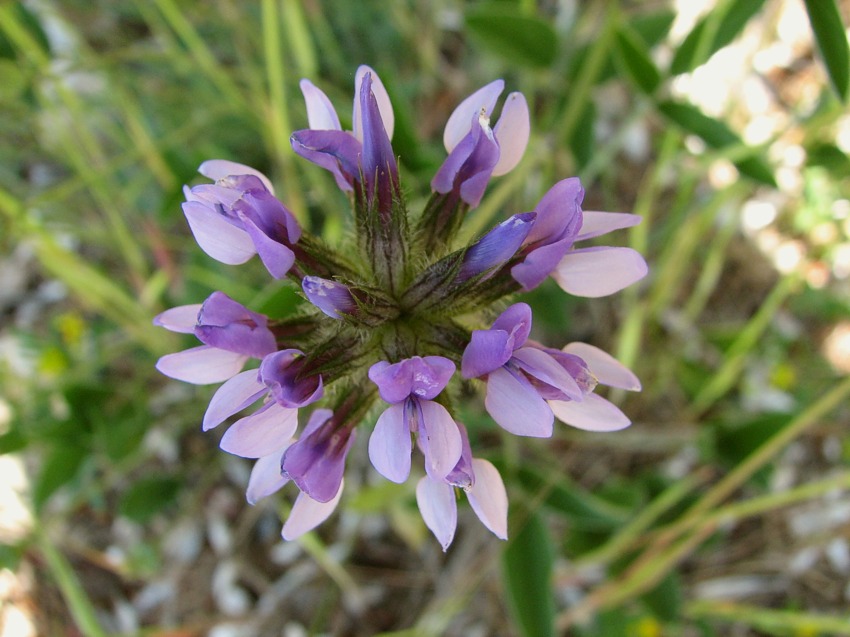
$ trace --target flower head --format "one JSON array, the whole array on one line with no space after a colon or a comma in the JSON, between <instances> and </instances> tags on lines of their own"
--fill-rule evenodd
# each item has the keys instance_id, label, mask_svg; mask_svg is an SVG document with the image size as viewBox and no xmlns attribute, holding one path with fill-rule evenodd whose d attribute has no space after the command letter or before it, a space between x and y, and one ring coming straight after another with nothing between
<instances>
[{"instance_id":1,"label":"flower head","mask_svg":"<svg viewBox=\"0 0 850 637\"><path fill-rule=\"evenodd\" d=\"M187 188L183 209L196 240L208 255L227 264L242 264L256 254L274 279L284 278L305 301L287 315L261 315L217 291L202 304L177 307L159 314L153 322L169 330L194 335L202 345L162 357L156 365L166 376L194 383L223 383L212 396L201 423L205 431L228 422L219 444L225 452L254 460L246 495L252 504L292 483L299 492L281 533L286 540L296 538L330 517L342 497L347 457L376 403L384 402L367 442L370 463L388 480L402 483L414 473L417 502L424 522L446 551L455 535L460 490L474 513L498 538L507 538L507 491L495 465L474 455L466 429L454 419L452 405L474 378L486 383L485 408L503 429L524 436L551 437L555 418L584 430L613 431L631 423L619 408L596 393L598 384L633 390L641 388L637 378L611 356L591 345L576 342L557 350L533 341L531 306L521 302L506 307L491 324L488 319L514 294L534 288L551 275L568 293L597 297L620 289L646 275L646 262L630 248L574 247L577 242L637 223L634 215L582 211L584 191L578 179L564 179L551 188L532 211L513 214L474 241L461 240L465 214L480 203L491 178L511 171L520 161L530 136L528 104L520 92L508 94L497 119L495 113L505 82L497 79L464 99L448 119L443 137L448 156L431 181L432 193L420 214L409 213L392 144L394 113L385 87L373 69L362 65L356 72L351 131L346 131L328 97L309 80L301 80L309 127L291 134L292 149L300 156L330 171L338 187L351 195L351 233L334 245L300 228L289 210L275 197L271 181L254 168L223 160L206 161L198 170L214 182ZM242 371L255 358L259 366ZM455 376L458 363L465 382Z\"/></svg>"}]
</instances>

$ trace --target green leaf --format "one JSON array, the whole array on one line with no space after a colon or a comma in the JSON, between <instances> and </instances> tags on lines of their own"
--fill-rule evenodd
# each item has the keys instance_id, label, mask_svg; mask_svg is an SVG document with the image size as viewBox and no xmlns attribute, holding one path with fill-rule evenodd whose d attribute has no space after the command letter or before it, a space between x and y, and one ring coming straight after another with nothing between
<instances>
[{"instance_id":1,"label":"green leaf","mask_svg":"<svg viewBox=\"0 0 850 637\"><path fill-rule=\"evenodd\" d=\"M51 495L58 489L75 478L87 454L86 450L77 447L67 446L63 444L51 450L44 460L44 463L33 488L32 494L34 506L37 512Z\"/></svg>"},{"instance_id":2,"label":"green leaf","mask_svg":"<svg viewBox=\"0 0 850 637\"><path fill-rule=\"evenodd\" d=\"M661 83L661 75L650 57L648 49L642 40L626 25L622 25L616 35L616 46L617 60L637 87L647 94L652 95Z\"/></svg>"},{"instance_id":3,"label":"green leaf","mask_svg":"<svg viewBox=\"0 0 850 637\"><path fill-rule=\"evenodd\" d=\"M681 579L677 572L673 571L668 574L660 583L651 590L643 594L642 599L656 617L664 621L674 621L680 617L683 600L683 595Z\"/></svg>"},{"instance_id":4,"label":"green leaf","mask_svg":"<svg viewBox=\"0 0 850 637\"><path fill-rule=\"evenodd\" d=\"M842 101L846 100L848 92L848 81L850 81L850 54L844 25L840 14L834 0L805 0L805 4L817 44L826 64L827 70L833 85Z\"/></svg>"},{"instance_id":5,"label":"green leaf","mask_svg":"<svg viewBox=\"0 0 850 637\"><path fill-rule=\"evenodd\" d=\"M592 159L595 148L595 136L594 136L596 113L595 105L592 101L588 101L576 125L569 141L570 146L578 168L580 169L586 166ZM564 317L559 312L559 318Z\"/></svg>"},{"instance_id":6,"label":"green leaf","mask_svg":"<svg viewBox=\"0 0 850 637\"><path fill-rule=\"evenodd\" d=\"M139 523L145 523L161 510L174 502L181 486L180 481L173 477L165 476L158 476L138 480L124 495L119 506L119 513Z\"/></svg>"},{"instance_id":7,"label":"green leaf","mask_svg":"<svg viewBox=\"0 0 850 637\"><path fill-rule=\"evenodd\" d=\"M553 550L547 529L538 515L532 512L523 518L523 525L511 540L503 554L503 572L508 600L519 630L524 637L549 637L555 635L554 617L555 609L550 580L552 572Z\"/></svg>"},{"instance_id":8,"label":"green leaf","mask_svg":"<svg viewBox=\"0 0 850 637\"><path fill-rule=\"evenodd\" d=\"M710 13L701 19L686 37L675 53L670 70L672 74L679 74L693 70L705 62L716 52L731 42L742 30L750 18L762 8L765 0L730 0L720 10L725 12L719 19L715 13ZM712 26L712 21L720 20L712 37L706 30ZM703 45L703 37L710 37L710 41L707 45Z\"/></svg>"},{"instance_id":9,"label":"green leaf","mask_svg":"<svg viewBox=\"0 0 850 637\"><path fill-rule=\"evenodd\" d=\"M548 22L521 12L518 6L504 3L488 3L470 8L466 14L466 25L470 33L485 46L510 61L537 67L550 66L557 56L558 48L557 34Z\"/></svg>"},{"instance_id":10,"label":"green leaf","mask_svg":"<svg viewBox=\"0 0 850 637\"><path fill-rule=\"evenodd\" d=\"M725 149L738 146L745 147L744 143L737 134L728 127L724 122L708 116L692 105L665 99L657 105L658 110L670 120L685 130L698 136L710 147L716 149ZM742 173L761 183L776 187L772 169L763 157L757 155L753 148L751 155L738 159L734 163Z\"/></svg>"}]
</instances>

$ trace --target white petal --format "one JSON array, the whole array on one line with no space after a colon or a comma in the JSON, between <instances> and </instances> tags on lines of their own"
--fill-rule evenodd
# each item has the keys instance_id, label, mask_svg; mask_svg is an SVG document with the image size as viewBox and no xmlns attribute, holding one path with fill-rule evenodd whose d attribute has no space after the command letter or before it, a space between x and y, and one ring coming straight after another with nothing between
<instances>
[{"instance_id":1,"label":"white petal","mask_svg":"<svg viewBox=\"0 0 850 637\"><path fill-rule=\"evenodd\" d=\"M492 172L492 176L504 175L514 169L521 160L527 146L530 134L530 122L528 106L523 93L513 92L507 97L498 121L493 131L500 148L500 154L499 159Z\"/></svg>"},{"instance_id":2,"label":"white petal","mask_svg":"<svg viewBox=\"0 0 850 637\"><path fill-rule=\"evenodd\" d=\"M410 431L404 421L404 404L400 403L389 406L378 419L369 440L368 448L370 460L377 471L386 478L400 484L406 480L410 473L412 447Z\"/></svg>"},{"instance_id":3,"label":"white petal","mask_svg":"<svg viewBox=\"0 0 850 637\"><path fill-rule=\"evenodd\" d=\"M441 404L428 400L419 400L422 411L422 421L419 425L419 441L429 465L430 473L436 477L443 478L453 470L460 458L462 451L462 439L457 425L447 410Z\"/></svg>"},{"instance_id":4,"label":"white petal","mask_svg":"<svg viewBox=\"0 0 850 637\"><path fill-rule=\"evenodd\" d=\"M257 460L252 468L246 493L247 501L252 505L261 499L273 494L285 485L289 479L281 475L281 457L293 440L291 441L274 452Z\"/></svg>"},{"instance_id":5,"label":"white petal","mask_svg":"<svg viewBox=\"0 0 850 637\"><path fill-rule=\"evenodd\" d=\"M193 333L202 304L191 304L172 308L161 313L153 319L153 323L170 331L181 333Z\"/></svg>"},{"instance_id":6,"label":"white petal","mask_svg":"<svg viewBox=\"0 0 850 637\"><path fill-rule=\"evenodd\" d=\"M239 354L204 345L161 357L155 367L165 375L175 379L194 384L209 384L223 382L240 372L249 357Z\"/></svg>"},{"instance_id":7,"label":"white petal","mask_svg":"<svg viewBox=\"0 0 850 637\"><path fill-rule=\"evenodd\" d=\"M357 69L355 76L355 88L353 114L353 134L362 143L362 116L360 110L360 91L363 78L367 73L371 73L372 87L372 92L375 97L382 122L388 137L391 141L394 130L394 114L391 102L387 92L377 73L370 66L362 65Z\"/></svg>"},{"instance_id":8,"label":"white petal","mask_svg":"<svg viewBox=\"0 0 850 637\"><path fill-rule=\"evenodd\" d=\"M563 347L562 351L578 356L584 360L591 372L602 384L632 391L641 391L641 383L634 373L608 353L592 345L579 342L574 342Z\"/></svg>"},{"instance_id":9,"label":"white petal","mask_svg":"<svg viewBox=\"0 0 850 637\"><path fill-rule=\"evenodd\" d=\"M342 130L338 116L332 104L324 92L319 89L307 79L300 80L300 87L305 100L309 127L314 130Z\"/></svg>"},{"instance_id":10,"label":"white petal","mask_svg":"<svg viewBox=\"0 0 850 637\"><path fill-rule=\"evenodd\" d=\"M282 537L286 540L293 540L316 527L327 519L334 511L342 495L344 484L344 479L335 497L330 501L323 503L314 500L301 491L298 496L290 514L282 530Z\"/></svg>"},{"instance_id":11,"label":"white petal","mask_svg":"<svg viewBox=\"0 0 850 637\"><path fill-rule=\"evenodd\" d=\"M239 163L226 160L207 160L200 165L198 172L202 175L216 181L229 176L240 175L253 175L259 178L270 192L274 195L274 189L270 180L261 172L251 167Z\"/></svg>"},{"instance_id":12,"label":"white petal","mask_svg":"<svg viewBox=\"0 0 850 637\"><path fill-rule=\"evenodd\" d=\"M633 249L622 247L600 247L575 250L567 253L552 274L553 279L567 292L579 296L593 298L605 296L616 292L643 278L649 272L646 263L641 255Z\"/></svg>"},{"instance_id":13,"label":"white petal","mask_svg":"<svg viewBox=\"0 0 850 637\"><path fill-rule=\"evenodd\" d=\"M599 236L620 229L636 226L641 222L642 217L638 215L623 213L592 211L583 211L582 225L575 241L579 241Z\"/></svg>"},{"instance_id":14,"label":"white petal","mask_svg":"<svg viewBox=\"0 0 850 637\"><path fill-rule=\"evenodd\" d=\"M586 395L582 402L568 401L549 401L549 405L557 418L567 424L580 429L599 432L617 431L630 425L631 421L620 409L607 400L594 393Z\"/></svg>"},{"instance_id":15,"label":"white petal","mask_svg":"<svg viewBox=\"0 0 850 637\"><path fill-rule=\"evenodd\" d=\"M504 89L504 80L498 79L482 87L466 98L457 106L449 118L445 127L443 140L446 150L450 153L469 132L474 118L483 108L488 117L492 112L499 96Z\"/></svg>"},{"instance_id":16,"label":"white petal","mask_svg":"<svg viewBox=\"0 0 850 637\"><path fill-rule=\"evenodd\" d=\"M447 484L426 476L417 483L416 492L417 503L424 522L441 544L444 553L453 540L457 523L457 507L453 488Z\"/></svg>"},{"instance_id":17,"label":"white petal","mask_svg":"<svg viewBox=\"0 0 850 637\"><path fill-rule=\"evenodd\" d=\"M211 257L223 263L230 265L237 265L247 262L256 252L253 242L247 232L231 224L222 216L206 205L196 201L190 201L182 204L183 210L195 239L203 251Z\"/></svg>"},{"instance_id":18,"label":"white petal","mask_svg":"<svg viewBox=\"0 0 850 637\"><path fill-rule=\"evenodd\" d=\"M266 389L265 385L258 381L258 372L255 368L235 375L222 385L214 394L204 415L202 429L206 431L213 428L234 414L242 410L258 399Z\"/></svg>"},{"instance_id":19,"label":"white petal","mask_svg":"<svg viewBox=\"0 0 850 637\"><path fill-rule=\"evenodd\" d=\"M550 408L526 379L519 380L502 367L490 373L488 379L485 406L488 412L498 424L506 430L517 435L536 437L551 437L553 430L553 416Z\"/></svg>"},{"instance_id":20,"label":"white petal","mask_svg":"<svg viewBox=\"0 0 850 637\"><path fill-rule=\"evenodd\" d=\"M295 433L297 426L297 409L287 409L275 402L271 402L259 408L256 412L237 421L228 428L221 440L220 446L222 450L235 455L248 458L259 458L269 454L274 450L284 445Z\"/></svg>"},{"instance_id":21,"label":"white petal","mask_svg":"<svg viewBox=\"0 0 850 637\"><path fill-rule=\"evenodd\" d=\"M484 525L500 539L507 539L508 498L504 484L498 471L488 460L472 458L472 466L475 479L473 486L467 493L468 500L473 510Z\"/></svg>"}]
</instances>

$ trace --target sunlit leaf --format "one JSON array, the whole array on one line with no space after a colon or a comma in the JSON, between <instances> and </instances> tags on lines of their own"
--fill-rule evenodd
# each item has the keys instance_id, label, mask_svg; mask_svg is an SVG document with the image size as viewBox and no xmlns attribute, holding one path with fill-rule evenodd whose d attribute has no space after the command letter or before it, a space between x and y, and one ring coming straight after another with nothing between
<instances>
[{"instance_id":1,"label":"sunlit leaf","mask_svg":"<svg viewBox=\"0 0 850 637\"><path fill-rule=\"evenodd\" d=\"M653 94L661 82L661 76L650 56L649 51L639 36L638 36L624 24L617 33L616 37L617 53L617 59L635 85L645 93Z\"/></svg>"},{"instance_id":2,"label":"sunlit leaf","mask_svg":"<svg viewBox=\"0 0 850 637\"><path fill-rule=\"evenodd\" d=\"M850 53L848 53L848 41L842 19L834 0L804 0L817 44L826 64L827 70L833 85L840 98L846 100L850 78Z\"/></svg>"},{"instance_id":3,"label":"sunlit leaf","mask_svg":"<svg viewBox=\"0 0 850 637\"><path fill-rule=\"evenodd\" d=\"M503 570L506 589L511 608L520 632L524 637L547 637L555 635L554 620L555 611L551 585L553 551L548 532L540 517L535 513L530 513L522 521L522 526L510 542L503 555Z\"/></svg>"}]
</instances>

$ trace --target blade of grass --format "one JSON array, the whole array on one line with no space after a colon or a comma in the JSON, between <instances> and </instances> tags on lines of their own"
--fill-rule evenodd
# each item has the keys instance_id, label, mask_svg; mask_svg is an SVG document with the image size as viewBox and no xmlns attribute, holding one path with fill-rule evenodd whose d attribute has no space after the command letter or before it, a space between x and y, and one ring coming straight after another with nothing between
<instances>
[{"instance_id":1,"label":"blade of grass","mask_svg":"<svg viewBox=\"0 0 850 637\"><path fill-rule=\"evenodd\" d=\"M776 635L850 635L850 619L801 610L782 610L762 608L755 606L725 601L699 600L687 603L684 608L685 617L696 620L724 621L748 626L758 631Z\"/></svg>"}]
</instances>

